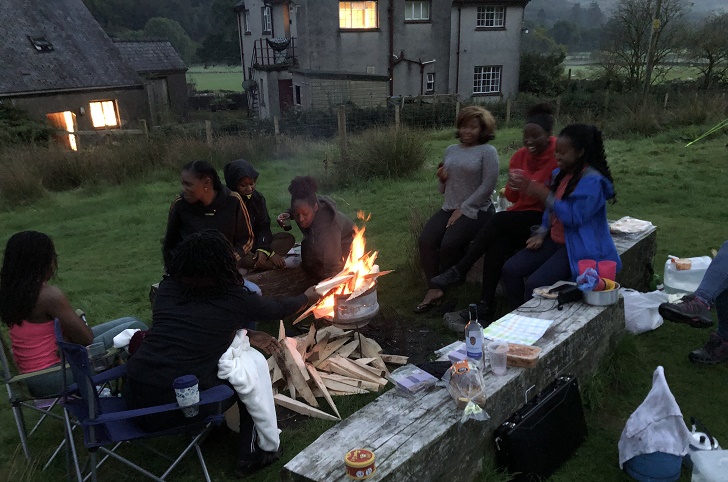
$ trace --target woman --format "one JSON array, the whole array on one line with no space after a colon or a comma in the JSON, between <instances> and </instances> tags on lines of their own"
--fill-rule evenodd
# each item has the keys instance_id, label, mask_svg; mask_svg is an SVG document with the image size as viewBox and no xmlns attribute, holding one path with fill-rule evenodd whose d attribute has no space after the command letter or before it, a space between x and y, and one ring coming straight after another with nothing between
<instances>
[{"instance_id":1,"label":"woman","mask_svg":"<svg viewBox=\"0 0 728 482\"><path fill-rule=\"evenodd\" d=\"M288 213L294 220L303 234L301 245L301 266L305 273L316 282L336 275L342 270L350 250L354 234L354 223L345 215L336 209L336 203L327 196L317 196L318 185L311 176L298 176L291 181L288 190L291 195L291 206ZM284 226L284 213L277 218L279 225Z\"/></svg>"},{"instance_id":2,"label":"woman","mask_svg":"<svg viewBox=\"0 0 728 482\"><path fill-rule=\"evenodd\" d=\"M174 250L182 240L191 234L206 229L214 229L220 232L234 247L238 261L251 251L254 241L254 236L249 214L239 194L223 186L214 167L205 161L193 161L183 167L181 174L182 193L175 198L170 207L165 238L163 242L163 252L165 267L169 265Z\"/></svg>"},{"instance_id":3,"label":"woman","mask_svg":"<svg viewBox=\"0 0 728 482\"><path fill-rule=\"evenodd\" d=\"M130 408L142 408L176 401L172 381L183 375L194 375L198 378L199 390L205 390L223 383L217 376L219 359L230 345L239 329L246 329L251 345L269 352L280 348L276 340L266 333L254 331L257 320L277 320L301 310L319 299L312 287L303 294L280 300L272 300L255 295L246 288L236 266L235 252L229 242L216 230L205 230L188 236L182 241L170 260L168 277L161 282L153 310L153 326L128 363L128 378L124 388L124 396ZM242 403L238 403L241 423L236 474L244 475L275 461L280 454L277 450L262 451L255 443L255 424ZM143 418L141 422L148 430L159 430L205 417L203 406L197 418L185 419L180 412L169 412ZM236 397L228 402L230 407Z\"/></svg>"},{"instance_id":4,"label":"woman","mask_svg":"<svg viewBox=\"0 0 728 482\"><path fill-rule=\"evenodd\" d=\"M427 221L419 238L420 262L427 280L429 289L421 303L413 310L417 313L427 312L445 295L442 289L431 283L433 277L454 265L460 260L472 239L495 212L490 198L496 184L499 170L498 158L495 148L487 143L494 137L495 121L491 113L479 106L468 106L459 111L456 121L457 131L456 136L461 142L446 148L443 161L437 171L440 192L444 195L443 207Z\"/></svg>"},{"instance_id":5,"label":"woman","mask_svg":"<svg viewBox=\"0 0 728 482\"><path fill-rule=\"evenodd\" d=\"M529 109L523 132L523 145L510 159L509 173L512 173L503 194L513 204L505 211L498 212L478 233L470 244L468 251L460 262L441 274L432 278L431 283L442 289L463 282L468 271L480 257L484 256L482 275L481 300L478 305L480 323L492 321L495 314L495 295L505 261L516 252L525 247L526 240L530 237L532 226L540 224L544 208L542 201L519 190L512 182L512 175L519 174L535 182L545 185L549 184L552 172L556 167L555 150L556 138L552 134L554 119L550 104L537 104ZM461 314L464 318L468 318L468 311L464 310Z\"/></svg>"},{"instance_id":6,"label":"woman","mask_svg":"<svg viewBox=\"0 0 728 482\"><path fill-rule=\"evenodd\" d=\"M252 249L242 257L239 264L242 268L250 270L265 270L280 269L285 267L284 257L295 244L295 238L290 233L280 232L273 235L270 227L271 221L268 212L265 198L256 188L257 181L259 174L250 163L243 159L238 159L225 165L224 170L225 183L230 190L238 193L242 199L247 209L254 235L254 241Z\"/></svg>"},{"instance_id":7,"label":"woman","mask_svg":"<svg viewBox=\"0 0 728 482\"><path fill-rule=\"evenodd\" d=\"M517 253L506 262L503 269L503 277L510 306L514 309L530 299L535 288L550 285L560 280L574 280L578 274L578 263L579 259L610 260L617 262L617 269L621 269L621 262L610 233L606 215L606 202L615 198L612 176L607 161L601 132L594 125L572 124L562 130L557 140L555 152L558 167L553 173L554 178L550 189L540 183L533 182L519 173L514 174L512 182L515 187L545 203L546 207L540 228L527 240L525 249Z\"/></svg>"},{"instance_id":8,"label":"woman","mask_svg":"<svg viewBox=\"0 0 728 482\"><path fill-rule=\"evenodd\" d=\"M53 241L45 234L33 231L24 231L14 235L7 241L0 277L0 316L9 329L12 353L18 370L22 373L29 373L60 365L54 330L54 319L59 319L65 340L88 346L93 343L103 343L106 349L113 347L113 338L126 329L147 329L146 325L135 318L127 317L90 327L74 311L63 291L48 283L57 270L57 257ZM60 393L63 388L63 372L59 370L29 378L25 381L32 395L37 397L50 396ZM69 370L66 375L72 377Z\"/></svg>"}]
</instances>

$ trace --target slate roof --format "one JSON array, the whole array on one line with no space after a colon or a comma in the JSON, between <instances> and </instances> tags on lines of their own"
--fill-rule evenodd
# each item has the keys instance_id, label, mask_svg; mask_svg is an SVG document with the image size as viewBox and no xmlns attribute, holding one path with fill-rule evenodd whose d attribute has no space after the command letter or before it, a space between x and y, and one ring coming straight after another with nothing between
<instances>
[{"instance_id":1,"label":"slate roof","mask_svg":"<svg viewBox=\"0 0 728 482\"><path fill-rule=\"evenodd\" d=\"M0 5L0 17L2 24L0 31L0 97L14 94L92 90L143 85L140 77L132 67L123 61L120 52L80 0L27 0L17 1L1 0ZM34 46L29 37L46 39L53 50L40 51Z\"/></svg>"},{"instance_id":2,"label":"slate roof","mask_svg":"<svg viewBox=\"0 0 728 482\"><path fill-rule=\"evenodd\" d=\"M169 41L165 39L131 40L126 40L114 39L113 41L121 53L123 59L139 73L178 72L186 72L187 68L183 61Z\"/></svg>"}]
</instances>

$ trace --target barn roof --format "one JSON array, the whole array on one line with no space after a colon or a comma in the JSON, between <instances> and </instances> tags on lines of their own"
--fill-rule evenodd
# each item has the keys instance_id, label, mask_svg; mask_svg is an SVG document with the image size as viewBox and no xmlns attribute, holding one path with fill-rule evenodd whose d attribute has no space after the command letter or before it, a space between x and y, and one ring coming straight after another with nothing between
<instances>
[{"instance_id":1,"label":"barn roof","mask_svg":"<svg viewBox=\"0 0 728 482\"><path fill-rule=\"evenodd\" d=\"M114 39L114 42L121 53L123 59L139 73L176 72L185 72L187 68L184 62L169 41L165 39L128 40Z\"/></svg>"}]
</instances>

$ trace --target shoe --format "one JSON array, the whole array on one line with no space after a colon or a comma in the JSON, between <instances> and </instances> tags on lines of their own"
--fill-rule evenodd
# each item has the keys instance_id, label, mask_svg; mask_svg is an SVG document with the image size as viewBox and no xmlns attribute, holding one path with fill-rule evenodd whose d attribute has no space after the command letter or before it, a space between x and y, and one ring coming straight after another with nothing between
<instances>
[{"instance_id":1,"label":"shoe","mask_svg":"<svg viewBox=\"0 0 728 482\"><path fill-rule=\"evenodd\" d=\"M235 475L241 478L248 476L259 470L260 470L276 462L282 456L282 448L280 448L274 452L265 451L258 449L252 454L253 460L239 460L235 470Z\"/></svg>"},{"instance_id":2,"label":"shoe","mask_svg":"<svg viewBox=\"0 0 728 482\"><path fill-rule=\"evenodd\" d=\"M440 305L442 302L442 296L428 303L422 303L416 306L413 311L418 314L425 313L429 311L434 307Z\"/></svg>"},{"instance_id":3,"label":"shoe","mask_svg":"<svg viewBox=\"0 0 728 482\"><path fill-rule=\"evenodd\" d=\"M488 304L484 301L480 301L476 306L477 306L478 319L480 323L484 328L492 322L492 318L494 314L492 310L489 310ZM460 317L467 322L470 318L469 307L460 312Z\"/></svg>"},{"instance_id":4,"label":"shoe","mask_svg":"<svg viewBox=\"0 0 728 482\"><path fill-rule=\"evenodd\" d=\"M672 322L688 324L693 327L700 328L707 328L714 324L709 306L693 295L685 295L679 303L662 303L657 310L664 319Z\"/></svg>"},{"instance_id":5,"label":"shoe","mask_svg":"<svg viewBox=\"0 0 728 482\"><path fill-rule=\"evenodd\" d=\"M711 364L715 364L728 361L728 340L724 339L716 333L712 333L708 341L705 346L691 352L688 356L689 360L694 363Z\"/></svg>"},{"instance_id":6,"label":"shoe","mask_svg":"<svg viewBox=\"0 0 728 482\"><path fill-rule=\"evenodd\" d=\"M430 280L432 284L442 289L448 288L448 287L463 283L465 279L456 266L452 266L442 273L434 277Z\"/></svg>"}]
</instances>

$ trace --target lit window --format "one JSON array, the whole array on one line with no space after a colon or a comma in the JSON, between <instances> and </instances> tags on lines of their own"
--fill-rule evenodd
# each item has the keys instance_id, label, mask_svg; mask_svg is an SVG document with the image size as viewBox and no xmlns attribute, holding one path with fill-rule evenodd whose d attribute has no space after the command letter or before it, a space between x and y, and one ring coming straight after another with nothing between
<instances>
[{"instance_id":1,"label":"lit window","mask_svg":"<svg viewBox=\"0 0 728 482\"><path fill-rule=\"evenodd\" d=\"M477 9L477 13L476 28L501 28L505 27L505 6L479 6Z\"/></svg>"},{"instance_id":2,"label":"lit window","mask_svg":"<svg viewBox=\"0 0 728 482\"><path fill-rule=\"evenodd\" d=\"M501 76L502 66L480 66L474 68L474 75L473 94L480 94L499 93L501 90Z\"/></svg>"},{"instance_id":3,"label":"lit window","mask_svg":"<svg viewBox=\"0 0 728 482\"><path fill-rule=\"evenodd\" d=\"M355 2L339 1L340 25L340 29L374 29L378 28L377 1L361 1Z\"/></svg>"},{"instance_id":4,"label":"lit window","mask_svg":"<svg viewBox=\"0 0 728 482\"><path fill-rule=\"evenodd\" d=\"M78 149L76 138L75 115L70 111L65 111L63 112L49 113L46 116L51 125L60 131L54 134L54 137L62 144L74 151Z\"/></svg>"},{"instance_id":5,"label":"lit window","mask_svg":"<svg viewBox=\"0 0 728 482\"><path fill-rule=\"evenodd\" d=\"M410 21L425 21L430 20L430 1L405 1L405 20Z\"/></svg>"},{"instance_id":6,"label":"lit window","mask_svg":"<svg viewBox=\"0 0 728 482\"><path fill-rule=\"evenodd\" d=\"M250 11L248 10L244 10L243 15L244 33L248 34L251 33L250 22Z\"/></svg>"},{"instance_id":7,"label":"lit window","mask_svg":"<svg viewBox=\"0 0 728 482\"><path fill-rule=\"evenodd\" d=\"M93 128L117 127L119 125L115 102L111 100L106 101L90 102L90 111Z\"/></svg>"},{"instance_id":8,"label":"lit window","mask_svg":"<svg viewBox=\"0 0 728 482\"><path fill-rule=\"evenodd\" d=\"M426 92L431 93L433 93L435 88L435 73L427 73L426 82Z\"/></svg>"},{"instance_id":9,"label":"lit window","mask_svg":"<svg viewBox=\"0 0 728 482\"><path fill-rule=\"evenodd\" d=\"M272 31L272 14L271 9L268 5L262 8L262 28L264 34L270 34Z\"/></svg>"}]
</instances>

